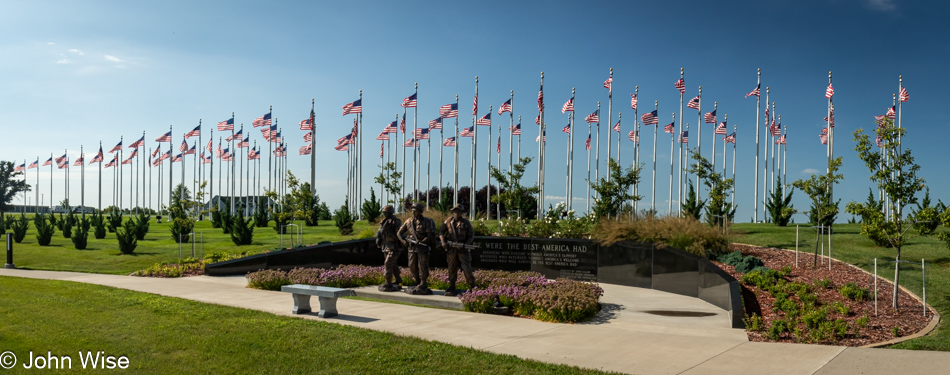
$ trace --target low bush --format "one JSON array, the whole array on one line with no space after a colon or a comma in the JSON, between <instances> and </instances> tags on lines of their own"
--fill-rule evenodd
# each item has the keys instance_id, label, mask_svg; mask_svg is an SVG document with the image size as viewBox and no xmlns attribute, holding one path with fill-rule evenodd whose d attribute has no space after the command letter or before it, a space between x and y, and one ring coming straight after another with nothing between
<instances>
[{"instance_id":1,"label":"low bush","mask_svg":"<svg viewBox=\"0 0 950 375\"><path fill-rule=\"evenodd\" d=\"M850 282L839 288L839 292L843 296L849 299L860 302L865 300L867 297L869 292L868 289L860 288L856 283Z\"/></svg>"},{"instance_id":2,"label":"low bush","mask_svg":"<svg viewBox=\"0 0 950 375\"><path fill-rule=\"evenodd\" d=\"M526 232L527 225L523 219L514 217L509 217L499 221L499 235L507 237L519 237Z\"/></svg>"},{"instance_id":3,"label":"low bush","mask_svg":"<svg viewBox=\"0 0 950 375\"><path fill-rule=\"evenodd\" d=\"M753 313L751 316L747 316L743 319L747 330L755 332L763 331L763 320L761 316L757 314Z\"/></svg>"},{"instance_id":4,"label":"low bush","mask_svg":"<svg viewBox=\"0 0 950 375\"><path fill-rule=\"evenodd\" d=\"M172 221L170 228L171 235L176 243L188 243L190 240L190 233L192 233L195 223L193 219L185 217L175 217Z\"/></svg>"},{"instance_id":5,"label":"low bush","mask_svg":"<svg viewBox=\"0 0 950 375\"><path fill-rule=\"evenodd\" d=\"M189 259L184 259L179 263L158 263L146 269L137 271L131 274L131 276L160 277L180 277L188 273L200 271L204 268L205 262L191 258Z\"/></svg>"},{"instance_id":6,"label":"low bush","mask_svg":"<svg viewBox=\"0 0 950 375\"><path fill-rule=\"evenodd\" d=\"M758 268L764 268L764 264L761 259L750 255L748 256L744 256L738 251L734 251L734 252L722 254L715 259L718 261L734 267L736 272L743 273L747 273Z\"/></svg>"},{"instance_id":7,"label":"low bush","mask_svg":"<svg viewBox=\"0 0 950 375\"><path fill-rule=\"evenodd\" d=\"M356 236L357 239L362 239L373 238L376 236L376 232L371 228L366 228L359 232Z\"/></svg>"},{"instance_id":8,"label":"low bush","mask_svg":"<svg viewBox=\"0 0 950 375\"><path fill-rule=\"evenodd\" d=\"M691 218L675 217L670 216L664 217L647 216L642 218L621 217L617 220L600 220L590 231L591 237L602 244L607 245L626 240L638 242L652 242L664 246L677 247L697 255L711 258L718 254L727 252L731 241L729 236L722 233L720 228L713 227Z\"/></svg>"},{"instance_id":9,"label":"low bush","mask_svg":"<svg viewBox=\"0 0 950 375\"><path fill-rule=\"evenodd\" d=\"M287 272L276 270L259 270L261 271L252 272L246 275L248 282L247 287L266 290L275 290L279 291L281 286L293 284L288 278Z\"/></svg>"}]
</instances>

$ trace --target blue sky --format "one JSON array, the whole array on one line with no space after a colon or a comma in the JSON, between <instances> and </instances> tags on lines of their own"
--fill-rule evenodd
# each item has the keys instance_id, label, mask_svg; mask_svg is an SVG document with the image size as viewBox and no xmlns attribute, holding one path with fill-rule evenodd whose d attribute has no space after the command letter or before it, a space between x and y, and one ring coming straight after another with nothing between
<instances>
[{"instance_id":1,"label":"blue sky","mask_svg":"<svg viewBox=\"0 0 950 375\"><path fill-rule=\"evenodd\" d=\"M834 71L836 118L836 155L843 156L845 181L835 190L843 203L866 198L869 172L853 151L852 130L874 127L873 118L889 108L901 74L912 99L903 105L903 125L909 130L904 145L912 149L933 196L949 202L941 150L948 135L947 118L939 115L942 90L950 84L944 65L950 56L941 25L948 14L948 3L875 0L832 0L828 1L644 2L335 2L197 2L169 1L153 4L119 1L73 2L6 2L0 5L0 69L4 77L0 90L3 137L0 160L43 160L67 150L73 160L83 145L89 156L101 142L108 151L124 134L127 145L146 132L147 147L172 124L177 147L182 134L202 121L204 133L233 113L246 128L271 107L289 147L291 172L309 180L309 158L296 155L304 141L296 123L308 116L311 97L316 99L318 194L332 207L342 204L345 193L345 153L334 151L335 140L348 132L353 116L340 117L341 106L363 94L364 174L367 182L377 173L379 142L371 139L403 109L399 105L419 82L419 125L438 116L438 107L460 97L460 124L470 124L475 75L479 77L480 114L503 103L514 90L514 114L523 116L522 156L535 156L538 127L533 123L540 72L544 71L549 148L545 204L563 201L567 135L560 132L568 118L558 110L576 87L576 109L581 118L602 102L602 140L607 136L607 91L601 85L614 67L614 120L623 111L623 136L634 126L628 95L638 85L641 110L658 100L661 126L679 109L679 95L673 85L684 67L687 101L703 86L703 113L717 100L719 116L738 126L737 201L739 222L752 218L755 100L743 97L756 86L756 68L762 68L763 92L767 85L788 133L787 175L789 182L825 169L825 151L818 138L826 108L827 71ZM660 131L657 153L657 207L665 212L669 185L669 137ZM586 167L583 145L586 134L575 134L575 207L583 207ZM640 192L649 192L653 132L645 128L641 160L646 162ZM97 167L86 169L86 204L96 205ZM468 184L469 145L463 141L460 185ZM63 172L53 172L53 195L56 203L64 197ZM686 108L683 121L691 123L691 147L695 147L696 110ZM79 169L72 166L70 198L79 201ZM481 127L479 137L480 161L494 143ZM49 166L40 172L40 190L49 204ZM703 154L709 157L713 127L703 124ZM629 165L632 143L623 139L622 160ZM806 210L808 199L798 191L793 203ZM507 133L505 129L502 164L507 165ZM506 129L509 121L495 113L494 121ZM111 187L104 186L105 205L111 204ZM479 162L479 185L484 184L484 161ZM451 180L451 162L446 163L444 178ZM36 170L29 170L27 182L35 184ZM260 143L260 132L245 129ZM530 172L524 182L534 183L536 176ZM433 146L433 165L437 165L437 148Z\"/></svg>"}]
</instances>

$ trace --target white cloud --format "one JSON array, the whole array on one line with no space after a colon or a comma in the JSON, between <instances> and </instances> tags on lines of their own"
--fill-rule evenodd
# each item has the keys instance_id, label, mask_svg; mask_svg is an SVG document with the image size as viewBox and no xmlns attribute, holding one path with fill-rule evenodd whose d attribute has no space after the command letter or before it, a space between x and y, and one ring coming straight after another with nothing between
<instances>
[{"instance_id":1,"label":"white cloud","mask_svg":"<svg viewBox=\"0 0 950 375\"><path fill-rule=\"evenodd\" d=\"M71 53L81 56L85 54L80 50L76 49L75 49L71 49L66 52Z\"/></svg>"},{"instance_id":2,"label":"white cloud","mask_svg":"<svg viewBox=\"0 0 950 375\"><path fill-rule=\"evenodd\" d=\"M104 55L104 58L109 61L112 62L119 63L123 63L128 62L111 55Z\"/></svg>"},{"instance_id":3,"label":"white cloud","mask_svg":"<svg viewBox=\"0 0 950 375\"><path fill-rule=\"evenodd\" d=\"M819 171L815 169L811 168L806 168L800 173L805 174L814 174L819 173Z\"/></svg>"},{"instance_id":4,"label":"white cloud","mask_svg":"<svg viewBox=\"0 0 950 375\"><path fill-rule=\"evenodd\" d=\"M891 11L896 10L896 3L892 0L865 0L868 7L874 10L883 11Z\"/></svg>"},{"instance_id":5,"label":"white cloud","mask_svg":"<svg viewBox=\"0 0 950 375\"><path fill-rule=\"evenodd\" d=\"M53 42L48 42L47 45L54 45L57 43Z\"/></svg>"}]
</instances>

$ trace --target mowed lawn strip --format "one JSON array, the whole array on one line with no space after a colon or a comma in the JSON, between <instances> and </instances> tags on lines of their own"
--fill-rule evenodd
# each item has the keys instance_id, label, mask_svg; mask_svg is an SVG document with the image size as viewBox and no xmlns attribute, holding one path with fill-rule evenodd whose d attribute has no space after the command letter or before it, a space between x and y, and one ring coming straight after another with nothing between
<instances>
[{"instance_id":1,"label":"mowed lawn strip","mask_svg":"<svg viewBox=\"0 0 950 375\"><path fill-rule=\"evenodd\" d=\"M200 303L181 299L94 285L73 282L0 277L0 335L3 351L12 351L18 356L20 370L30 351L44 356L48 353L72 356L72 369L80 369L79 351L104 351L107 355L126 356L130 359L130 369L137 374L200 373L253 374L329 373L375 373L436 374L459 373L568 374L597 374L602 372L544 363L435 342L319 321L279 316L257 311Z\"/></svg>"},{"instance_id":2,"label":"mowed lawn strip","mask_svg":"<svg viewBox=\"0 0 950 375\"><path fill-rule=\"evenodd\" d=\"M945 243L932 237L912 237L902 249L901 260L912 262L911 264L902 263L900 284L918 296L922 296L921 258L926 262L927 302L941 314L942 318L936 329L927 336L903 342L892 347L906 349L950 351L950 272L950 252ZM870 272L874 272L874 258L878 259L878 275L889 280L894 278L894 260L897 252L893 249L874 246L873 242L860 233L860 224L835 224L832 240L832 257L857 266ZM784 227L767 224L735 224L732 229L736 235L733 242L795 250L795 224ZM816 231L807 224L799 224L799 249L802 253L799 266L809 266L813 265L816 239ZM891 298L891 287L879 285L878 308L890 308ZM827 256L827 235L824 239L825 252ZM947 231L942 226L938 231Z\"/></svg>"}]
</instances>

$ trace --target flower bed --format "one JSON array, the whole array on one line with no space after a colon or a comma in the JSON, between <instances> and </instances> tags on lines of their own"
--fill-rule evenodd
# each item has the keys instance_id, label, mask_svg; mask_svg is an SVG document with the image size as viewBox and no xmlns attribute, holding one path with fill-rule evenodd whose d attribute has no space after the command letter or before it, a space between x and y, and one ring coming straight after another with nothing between
<instances>
[{"instance_id":1,"label":"flower bed","mask_svg":"<svg viewBox=\"0 0 950 375\"><path fill-rule=\"evenodd\" d=\"M539 273L524 271L512 272L493 270L476 270L474 274L477 285L471 286L463 281L457 282L457 288L469 290L459 296L466 311L493 313L497 302L506 306L513 315L554 322L579 322L593 317L600 310L599 299L604 291L596 284L565 279L549 280ZM353 265L345 265L332 269L296 268L290 271L264 270L247 273L248 287L269 290L280 290L281 285L300 284L319 285L346 288L384 284L384 268ZM435 269L430 272L429 285L435 289L445 289L449 286L447 269ZM406 268L401 268L403 284L410 285L414 281Z\"/></svg>"}]
</instances>

